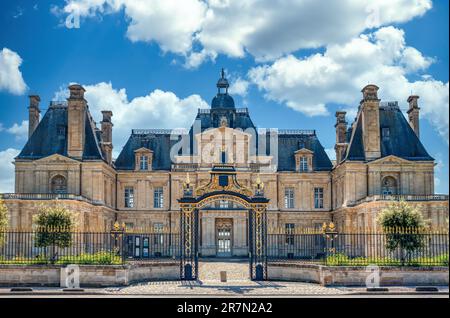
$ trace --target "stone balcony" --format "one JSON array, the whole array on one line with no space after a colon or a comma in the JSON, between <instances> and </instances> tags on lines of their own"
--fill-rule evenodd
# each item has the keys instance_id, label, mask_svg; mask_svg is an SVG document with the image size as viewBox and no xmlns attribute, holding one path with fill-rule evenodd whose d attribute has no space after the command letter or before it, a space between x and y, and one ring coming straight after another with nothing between
<instances>
[{"instance_id":1,"label":"stone balcony","mask_svg":"<svg viewBox=\"0 0 450 318\"><path fill-rule=\"evenodd\" d=\"M376 195L368 196L359 200L346 202L348 207L353 207L363 203L379 201L402 201L400 200L409 201L449 201L449 195L437 194L432 195Z\"/></svg>"},{"instance_id":2,"label":"stone balcony","mask_svg":"<svg viewBox=\"0 0 450 318\"><path fill-rule=\"evenodd\" d=\"M46 193L6 193L4 194L0 194L0 197L4 200L69 200L80 201L89 203L93 205L104 205L103 201L98 201L90 199L80 195L70 194L60 193L62 194Z\"/></svg>"}]
</instances>

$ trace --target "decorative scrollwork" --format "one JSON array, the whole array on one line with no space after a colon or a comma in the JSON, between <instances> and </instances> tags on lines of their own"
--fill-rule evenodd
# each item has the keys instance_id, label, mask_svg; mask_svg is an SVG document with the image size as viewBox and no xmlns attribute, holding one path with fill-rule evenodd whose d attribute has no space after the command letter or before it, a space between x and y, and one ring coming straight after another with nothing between
<instances>
[{"instance_id":1,"label":"decorative scrollwork","mask_svg":"<svg viewBox=\"0 0 450 318\"><path fill-rule=\"evenodd\" d=\"M252 196L252 191L247 187L242 185L237 181L236 176L231 174L224 177L229 178L224 186L219 183L219 174L212 174L209 182L197 188L195 192L196 196L201 196L207 193L217 191L226 191L238 193L247 196Z\"/></svg>"}]
</instances>

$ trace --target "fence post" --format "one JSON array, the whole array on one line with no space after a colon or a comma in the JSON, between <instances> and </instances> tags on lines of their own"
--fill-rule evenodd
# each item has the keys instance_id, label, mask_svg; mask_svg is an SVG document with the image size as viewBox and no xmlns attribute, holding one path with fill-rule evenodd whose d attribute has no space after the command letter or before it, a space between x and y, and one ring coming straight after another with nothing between
<instances>
[{"instance_id":1,"label":"fence post","mask_svg":"<svg viewBox=\"0 0 450 318\"><path fill-rule=\"evenodd\" d=\"M113 227L110 232L114 240L114 253L121 256L122 263L123 265L125 261L124 252L124 246L125 232L126 228L124 223L121 227L117 221L116 221L113 226ZM120 238L121 242L118 242Z\"/></svg>"},{"instance_id":2,"label":"fence post","mask_svg":"<svg viewBox=\"0 0 450 318\"><path fill-rule=\"evenodd\" d=\"M323 236L324 236L326 241L325 248L325 265L328 265L328 256L333 255L335 255L336 251L335 243L334 241L336 237L337 239L338 234L334 224L335 223L331 222L327 225L324 221L322 228Z\"/></svg>"}]
</instances>

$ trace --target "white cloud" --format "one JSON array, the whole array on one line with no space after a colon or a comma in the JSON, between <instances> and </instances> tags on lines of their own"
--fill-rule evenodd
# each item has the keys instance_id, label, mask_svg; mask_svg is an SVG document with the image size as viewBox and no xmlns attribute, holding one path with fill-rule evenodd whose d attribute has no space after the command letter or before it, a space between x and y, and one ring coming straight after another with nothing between
<instances>
[{"instance_id":1,"label":"white cloud","mask_svg":"<svg viewBox=\"0 0 450 318\"><path fill-rule=\"evenodd\" d=\"M22 58L15 52L7 48L3 48L0 52L0 91L4 90L13 94L20 95L26 91L27 87L23 79L21 71L19 69L22 63Z\"/></svg>"},{"instance_id":2,"label":"white cloud","mask_svg":"<svg viewBox=\"0 0 450 318\"><path fill-rule=\"evenodd\" d=\"M157 42L164 52L168 51L180 54L185 54L191 50L194 34L200 29L207 7L203 1L195 0L83 0L69 0L63 10L66 13L73 13L83 16L91 17L97 14L102 14L124 10L125 14L129 20L127 32L127 37L132 41Z\"/></svg>"},{"instance_id":3,"label":"white cloud","mask_svg":"<svg viewBox=\"0 0 450 318\"><path fill-rule=\"evenodd\" d=\"M27 138L28 136L28 120L23 120L21 123L21 124L14 123L10 128L6 129L7 132L15 136L17 140L23 140Z\"/></svg>"},{"instance_id":4,"label":"white cloud","mask_svg":"<svg viewBox=\"0 0 450 318\"><path fill-rule=\"evenodd\" d=\"M110 110L114 113L112 120L114 125L113 132L113 143L115 147L114 153L117 154L125 144L133 128L137 129L142 128L188 128L193 122L198 108L206 108L210 106L198 95L191 95L185 98L180 98L173 93L160 90L155 90L147 95L133 98L129 101L125 88L120 89L116 89L109 83L102 82L94 85L86 85L82 86L86 89L85 97L88 102L90 111L92 115L97 122L101 121L101 110ZM67 96L66 89L56 93L60 98Z\"/></svg>"},{"instance_id":5,"label":"white cloud","mask_svg":"<svg viewBox=\"0 0 450 318\"><path fill-rule=\"evenodd\" d=\"M384 27L371 34L357 37L344 44L337 44L328 46L323 54L314 54L304 58L298 58L292 55L280 58L273 63L253 68L249 72L249 78L260 90L264 91L267 99L283 103L296 110L311 116L329 114L326 105L331 102L350 106L350 110L353 114L361 97L360 89L370 82L380 86L380 98L398 100L403 108L407 107L406 99L411 92L421 96L420 103L422 116L430 121L443 137L448 141L448 119L449 105L448 84L436 80L429 76L425 77L421 80L410 82L406 76L412 71L425 68L430 65L431 59L423 57L421 53L413 48L406 46L403 31L393 27Z\"/></svg>"},{"instance_id":6,"label":"white cloud","mask_svg":"<svg viewBox=\"0 0 450 318\"><path fill-rule=\"evenodd\" d=\"M198 65L206 59L221 53L234 57L242 57L248 52L259 60L274 59L300 49L321 47L326 45L343 43L367 29L395 23L402 23L424 14L433 6L431 0L380 0L375 2L371 0L328 0L325 5L322 1L300 0L167 0L66 0L66 5L62 10L67 14L73 13L89 17L123 10L129 22L127 33L128 38L133 41L156 41L163 51L169 51L188 57L187 66ZM194 43L199 45L193 53Z\"/></svg>"},{"instance_id":7,"label":"white cloud","mask_svg":"<svg viewBox=\"0 0 450 318\"><path fill-rule=\"evenodd\" d=\"M0 193L10 193L14 192L14 166L12 163L14 159L21 151L17 149L9 148L3 151L0 151Z\"/></svg>"},{"instance_id":8,"label":"white cloud","mask_svg":"<svg viewBox=\"0 0 450 318\"><path fill-rule=\"evenodd\" d=\"M232 81L231 82L229 89L229 93L233 95L239 95L245 97L247 94L250 83L246 80L245 80L240 77L239 77Z\"/></svg>"}]
</instances>

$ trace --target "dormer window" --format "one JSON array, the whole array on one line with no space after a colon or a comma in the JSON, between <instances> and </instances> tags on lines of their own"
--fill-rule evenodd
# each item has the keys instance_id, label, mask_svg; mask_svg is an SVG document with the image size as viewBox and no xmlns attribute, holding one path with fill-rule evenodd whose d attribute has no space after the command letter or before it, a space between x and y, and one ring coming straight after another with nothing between
<instances>
[{"instance_id":1,"label":"dormer window","mask_svg":"<svg viewBox=\"0 0 450 318\"><path fill-rule=\"evenodd\" d=\"M148 156L144 155L141 155L140 158L140 170L148 170Z\"/></svg>"},{"instance_id":2,"label":"dormer window","mask_svg":"<svg viewBox=\"0 0 450 318\"><path fill-rule=\"evenodd\" d=\"M302 172L307 172L308 170L308 161L307 157L300 157L299 171Z\"/></svg>"},{"instance_id":3,"label":"dormer window","mask_svg":"<svg viewBox=\"0 0 450 318\"><path fill-rule=\"evenodd\" d=\"M144 147L135 150L135 170L138 171L150 171L152 166L152 164L153 152L150 150Z\"/></svg>"},{"instance_id":4,"label":"dormer window","mask_svg":"<svg viewBox=\"0 0 450 318\"><path fill-rule=\"evenodd\" d=\"M308 149L304 148L297 150L294 155L295 155L296 171L301 172L299 173L311 172L313 171L312 167L313 159L314 152Z\"/></svg>"}]
</instances>

